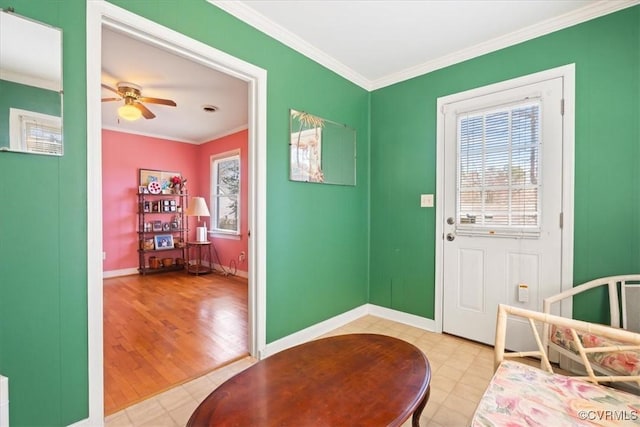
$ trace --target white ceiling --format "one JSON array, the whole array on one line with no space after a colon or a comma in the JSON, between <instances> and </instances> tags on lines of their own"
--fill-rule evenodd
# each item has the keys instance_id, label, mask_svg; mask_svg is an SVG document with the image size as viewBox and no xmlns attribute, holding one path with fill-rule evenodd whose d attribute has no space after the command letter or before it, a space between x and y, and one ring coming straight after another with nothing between
<instances>
[{"instance_id":1,"label":"white ceiling","mask_svg":"<svg viewBox=\"0 0 640 427\"><path fill-rule=\"evenodd\" d=\"M157 116L153 119L147 120L143 118L130 122L118 118L117 108L123 105L123 101L102 102L102 120L103 128L199 144L247 127L248 117L248 87L247 83L175 54L110 29L104 28L103 33L102 66L102 83L115 88L118 82L130 82L142 87L142 96L175 100L177 107L147 103L143 104ZM213 105L220 109L214 113L204 112L202 106L206 104ZM102 89L102 98L111 98L116 95L108 90Z\"/></svg>"},{"instance_id":2,"label":"white ceiling","mask_svg":"<svg viewBox=\"0 0 640 427\"><path fill-rule=\"evenodd\" d=\"M505 47L639 3L640 0L380 0L307 0L301 1L283 0L208 1L366 89L373 90ZM103 102L103 127L133 133L143 134L193 143L200 143L246 128L248 120L248 89L246 83L181 57L106 28L103 32L103 69L102 82L113 87L119 82L131 82L141 86L143 96L174 99L178 107L145 104L157 117L151 120L141 119L131 123L118 119L116 111L121 102ZM219 106L219 111L212 114L201 111L204 104ZM112 92L103 89L103 97L113 97Z\"/></svg>"},{"instance_id":3,"label":"white ceiling","mask_svg":"<svg viewBox=\"0 0 640 427\"><path fill-rule=\"evenodd\" d=\"M324 65L368 90L379 88L572 25L639 3L638 0L361 0L306 0L302 1L284 0L207 0L224 10Z\"/></svg>"}]
</instances>

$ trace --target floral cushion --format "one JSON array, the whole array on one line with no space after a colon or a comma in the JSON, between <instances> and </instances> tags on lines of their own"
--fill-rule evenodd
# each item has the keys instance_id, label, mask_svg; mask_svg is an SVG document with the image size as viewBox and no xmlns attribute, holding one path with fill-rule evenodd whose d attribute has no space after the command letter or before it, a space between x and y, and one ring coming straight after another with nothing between
<instances>
[{"instance_id":1,"label":"floral cushion","mask_svg":"<svg viewBox=\"0 0 640 427\"><path fill-rule=\"evenodd\" d=\"M561 375L546 372L531 366L511 361L504 361L498 368L477 408L472 421L472 427L510 427L539 426L543 427L562 426L625 426L640 425L640 398L632 394Z\"/></svg>"},{"instance_id":2,"label":"floral cushion","mask_svg":"<svg viewBox=\"0 0 640 427\"><path fill-rule=\"evenodd\" d=\"M626 351L599 353L590 353L587 356L591 362L620 375L627 376L633 376L640 375L640 351L632 350ZM552 326L550 341L568 350L578 354L577 348L571 333L571 329ZM596 335L584 332L577 331L579 338L584 348L608 346L625 345L624 343L608 339L604 339Z\"/></svg>"}]
</instances>

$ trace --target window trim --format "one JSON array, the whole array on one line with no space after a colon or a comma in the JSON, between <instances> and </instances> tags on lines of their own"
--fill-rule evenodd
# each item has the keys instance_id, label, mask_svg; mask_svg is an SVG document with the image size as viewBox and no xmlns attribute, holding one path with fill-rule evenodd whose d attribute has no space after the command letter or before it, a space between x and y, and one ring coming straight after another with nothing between
<instances>
[{"instance_id":1,"label":"window trim","mask_svg":"<svg viewBox=\"0 0 640 427\"><path fill-rule=\"evenodd\" d=\"M241 151L239 148L210 156L210 203L212 213L209 233L219 237L231 239L239 239L241 235L241 223L242 219L241 210L242 206L241 202L242 180ZM238 190L236 195L237 201L237 230L230 230L217 228L218 206L218 199L220 196L216 195L218 170L217 164L222 161L230 160L237 157L239 179Z\"/></svg>"}]
</instances>

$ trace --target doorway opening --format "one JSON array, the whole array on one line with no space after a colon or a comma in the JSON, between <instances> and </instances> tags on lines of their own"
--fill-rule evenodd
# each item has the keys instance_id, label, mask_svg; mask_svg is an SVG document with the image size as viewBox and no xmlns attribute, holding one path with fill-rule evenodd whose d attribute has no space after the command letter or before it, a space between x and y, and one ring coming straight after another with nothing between
<instances>
[{"instance_id":1,"label":"doorway opening","mask_svg":"<svg viewBox=\"0 0 640 427\"><path fill-rule=\"evenodd\" d=\"M216 49L105 2L89 2L87 6L87 115L88 138L87 154L88 162L88 273L89 361L89 424L100 424L104 414L103 351L102 246L102 188L101 81L101 34L103 26L113 29L162 48L216 70L245 81L248 86L248 142L249 218L248 233L251 237L248 247L248 328L249 353L258 359L266 344L265 318L266 240L266 72Z\"/></svg>"}]
</instances>

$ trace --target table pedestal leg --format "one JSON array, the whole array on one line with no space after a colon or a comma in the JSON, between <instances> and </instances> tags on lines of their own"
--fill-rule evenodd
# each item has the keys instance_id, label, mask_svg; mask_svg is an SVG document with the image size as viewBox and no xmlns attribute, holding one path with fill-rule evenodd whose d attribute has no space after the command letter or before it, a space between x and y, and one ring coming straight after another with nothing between
<instances>
[{"instance_id":1,"label":"table pedestal leg","mask_svg":"<svg viewBox=\"0 0 640 427\"><path fill-rule=\"evenodd\" d=\"M419 422L421 414L425 407L430 395L430 385L429 385L425 394L425 396L420 403L414 412L412 418L412 427L420 427Z\"/></svg>"}]
</instances>

